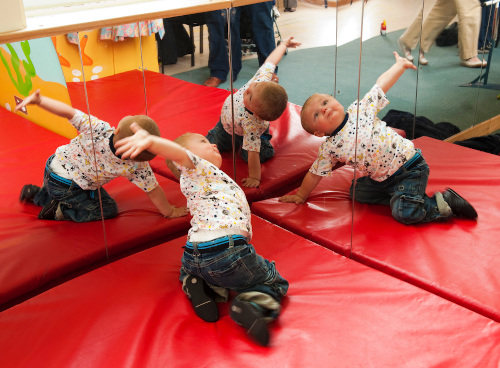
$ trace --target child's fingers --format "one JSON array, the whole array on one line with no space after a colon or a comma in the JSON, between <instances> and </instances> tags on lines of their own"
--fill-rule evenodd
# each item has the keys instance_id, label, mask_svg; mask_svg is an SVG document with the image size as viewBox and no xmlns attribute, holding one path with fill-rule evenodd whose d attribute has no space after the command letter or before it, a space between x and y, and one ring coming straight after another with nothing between
<instances>
[{"instance_id":1,"label":"child's fingers","mask_svg":"<svg viewBox=\"0 0 500 368\"><path fill-rule=\"evenodd\" d=\"M288 195L286 195L279 198L280 203L281 202L286 203L290 203L292 198L292 196Z\"/></svg>"},{"instance_id":2,"label":"child's fingers","mask_svg":"<svg viewBox=\"0 0 500 368\"><path fill-rule=\"evenodd\" d=\"M176 218L185 216L189 213L186 207L179 207L171 206L173 207L173 211L171 215L166 218L170 218L168 219Z\"/></svg>"},{"instance_id":3,"label":"child's fingers","mask_svg":"<svg viewBox=\"0 0 500 368\"><path fill-rule=\"evenodd\" d=\"M130 125L131 130L135 133L141 130L140 126L136 123L135 122Z\"/></svg>"},{"instance_id":4,"label":"child's fingers","mask_svg":"<svg viewBox=\"0 0 500 368\"><path fill-rule=\"evenodd\" d=\"M303 202L302 198L301 198L296 195L286 195L279 198L279 201L285 203L289 203L302 204Z\"/></svg>"},{"instance_id":5,"label":"child's fingers","mask_svg":"<svg viewBox=\"0 0 500 368\"><path fill-rule=\"evenodd\" d=\"M16 106L14 109L15 112L19 111L21 109L27 105L28 104L28 100L29 96L28 98L24 100L17 105Z\"/></svg>"}]
</instances>

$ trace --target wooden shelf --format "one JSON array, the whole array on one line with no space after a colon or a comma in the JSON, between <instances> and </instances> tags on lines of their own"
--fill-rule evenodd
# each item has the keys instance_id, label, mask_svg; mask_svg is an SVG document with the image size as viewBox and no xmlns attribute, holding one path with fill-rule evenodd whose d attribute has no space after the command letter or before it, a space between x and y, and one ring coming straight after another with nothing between
<instances>
[{"instance_id":1,"label":"wooden shelf","mask_svg":"<svg viewBox=\"0 0 500 368\"><path fill-rule=\"evenodd\" d=\"M0 44L8 43L36 38L47 37L73 32L83 31L110 26L191 14L229 8L233 5L231 0L150 0L136 3L90 8L86 6L73 6L57 8L52 14L38 14L34 12L26 12L26 19L27 28L17 31L0 33ZM260 0L239 0L246 3L256 3Z\"/></svg>"}]
</instances>

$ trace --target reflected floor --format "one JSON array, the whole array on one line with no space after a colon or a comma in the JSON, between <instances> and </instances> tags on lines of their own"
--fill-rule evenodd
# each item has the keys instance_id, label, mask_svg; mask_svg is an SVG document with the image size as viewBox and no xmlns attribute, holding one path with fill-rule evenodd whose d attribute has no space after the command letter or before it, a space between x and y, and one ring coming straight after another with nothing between
<instances>
[{"instance_id":1,"label":"reflected floor","mask_svg":"<svg viewBox=\"0 0 500 368\"><path fill-rule=\"evenodd\" d=\"M338 17L336 6L326 7L299 0L297 10L292 13L283 11L283 7L279 8L280 15L275 24L276 37L279 41L278 29L282 39L292 36L302 43L301 49L325 46L337 44L342 45L359 38L361 34L361 16L364 11L363 34L363 40L379 35L381 22L385 19L387 24L387 32L405 29L413 19L421 8L422 2L414 0L369 0L365 2L357 0L350 5L338 6ZM199 54L199 27L194 28L194 38L196 47L195 58L195 66L191 67L191 55L186 55L179 58L176 64L164 66L164 74L171 75L208 66L208 30L204 25L203 40L203 54ZM424 0L424 11L428 12L436 0ZM339 33L336 40L335 35L337 17L339 24ZM243 60L254 58L257 55L244 55Z\"/></svg>"}]
</instances>

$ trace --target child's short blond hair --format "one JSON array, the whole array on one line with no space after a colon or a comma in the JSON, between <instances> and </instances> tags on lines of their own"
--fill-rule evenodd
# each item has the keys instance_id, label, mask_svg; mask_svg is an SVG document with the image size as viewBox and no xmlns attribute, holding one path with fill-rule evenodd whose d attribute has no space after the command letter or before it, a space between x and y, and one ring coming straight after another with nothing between
<instances>
[{"instance_id":1,"label":"child's short blond hair","mask_svg":"<svg viewBox=\"0 0 500 368\"><path fill-rule=\"evenodd\" d=\"M174 142L185 148L186 148L186 143L189 137L193 135L195 133L188 132L183 134L172 141ZM172 160L168 159L165 160L165 161L168 167L176 178L179 180L180 178L180 173L176 166L175 165Z\"/></svg>"},{"instance_id":2,"label":"child's short blond hair","mask_svg":"<svg viewBox=\"0 0 500 368\"><path fill-rule=\"evenodd\" d=\"M312 95L304 102L304 103L302 107L301 114L301 122L303 129L307 132L311 134L314 134L314 132L312 128L307 120L305 116L305 112L312 98L319 94L316 93Z\"/></svg>"},{"instance_id":3,"label":"child's short blond hair","mask_svg":"<svg viewBox=\"0 0 500 368\"><path fill-rule=\"evenodd\" d=\"M259 96L260 100L261 107L260 111L255 113L262 119L269 121L273 121L277 119L282 115L286 108L288 100L288 96L284 88L280 85L274 82L268 81L258 82L263 84L261 87Z\"/></svg>"},{"instance_id":4,"label":"child's short blond hair","mask_svg":"<svg viewBox=\"0 0 500 368\"><path fill-rule=\"evenodd\" d=\"M159 128L154 120L149 117L145 115L134 115L130 116L127 116L122 119L119 126L120 128L115 136L115 141L134 135L134 132L131 130L130 125L135 122L137 124L143 129L147 131L150 135L160 136L160 132ZM134 161L149 161L153 159L156 155L146 150L142 152L135 158L134 157Z\"/></svg>"}]
</instances>

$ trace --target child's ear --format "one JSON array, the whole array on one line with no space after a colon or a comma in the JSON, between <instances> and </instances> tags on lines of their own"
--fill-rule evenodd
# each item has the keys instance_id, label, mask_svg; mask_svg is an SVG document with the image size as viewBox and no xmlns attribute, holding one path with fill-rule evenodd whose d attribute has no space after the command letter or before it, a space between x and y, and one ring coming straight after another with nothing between
<instances>
[{"instance_id":1,"label":"child's ear","mask_svg":"<svg viewBox=\"0 0 500 368\"><path fill-rule=\"evenodd\" d=\"M326 134L325 133L317 131L316 130L313 134L318 137L322 137Z\"/></svg>"}]
</instances>

